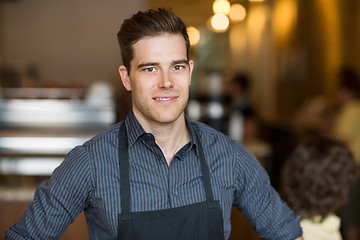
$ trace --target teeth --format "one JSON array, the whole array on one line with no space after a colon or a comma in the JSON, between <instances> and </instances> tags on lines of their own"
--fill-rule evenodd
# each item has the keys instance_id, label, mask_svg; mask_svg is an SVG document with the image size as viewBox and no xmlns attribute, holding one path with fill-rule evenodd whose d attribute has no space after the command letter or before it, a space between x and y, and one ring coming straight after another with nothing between
<instances>
[{"instance_id":1,"label":"teeth","mask_svg":"<svg viewBox=\"0 0 360 240\"><path fill-rule=\"evenodd\" d=\"M172 98L155 98L158 100L167 101L165 100L170 100Z\"/></svg>"}]
</instances>

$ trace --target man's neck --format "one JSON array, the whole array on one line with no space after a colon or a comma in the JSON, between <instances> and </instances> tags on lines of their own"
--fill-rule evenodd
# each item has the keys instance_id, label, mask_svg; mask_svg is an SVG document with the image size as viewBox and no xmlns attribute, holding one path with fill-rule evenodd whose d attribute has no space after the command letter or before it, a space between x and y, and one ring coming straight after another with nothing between
<instances>
[{"instance_id":1,"label":"man's neck","mask_svg":"<svg viewBox=\"0 0 360 240\"><path fill-rule=\"evenodd\" d=\"M168 164L169 165L177 152L185 145L191 140L189 132L186 125L184 113L175 121L170 123L158 123L146 121L136 116L139 122L144 129L146 133L151 133L154 135L156 143L162 151L165 157Z\"/></svg>"}]
</instances>

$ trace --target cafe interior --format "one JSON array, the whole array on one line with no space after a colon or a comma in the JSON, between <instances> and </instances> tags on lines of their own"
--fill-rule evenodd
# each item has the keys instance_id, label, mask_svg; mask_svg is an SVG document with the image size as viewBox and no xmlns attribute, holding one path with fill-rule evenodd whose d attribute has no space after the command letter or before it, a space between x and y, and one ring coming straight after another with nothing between
<instances>
[{"instance_id":1,"label":"cafe interior","mask_svg":"<svg viewBox=\"0 0 360 240\"><path fill-rule=\"evenodd\" d=\"M130 108L131 95L122 86L118 70L121 60L116 34L123 20L140 10L162 7L170 9L184 20L187 26L191 44L190 57L195 64L186 113L190 119L203 122L239 141L253 153L268 172L273 186L280 191L280 175L284 161L296 144L309 136L330 131L333 113L336 109L338 72L345 66L360 74L360 30L360 1L354 0L174 0L109 0L105 1L91 0L52 0L0 0L0 238L4 236L5 230L18 220L32 199L35 188L43 181L51 176L52 171L59 165L68 151L125 118ZM231 239L259 239L240 212L233 211ZM70 226L61 239L88 239L85 217L82 213ZM237 94L242 94L251 108L251 121L246 124L243 118L235 115L232 107ZM246 87L236 93L235 78L246 79Z\"/></svg>"}]
</instances>

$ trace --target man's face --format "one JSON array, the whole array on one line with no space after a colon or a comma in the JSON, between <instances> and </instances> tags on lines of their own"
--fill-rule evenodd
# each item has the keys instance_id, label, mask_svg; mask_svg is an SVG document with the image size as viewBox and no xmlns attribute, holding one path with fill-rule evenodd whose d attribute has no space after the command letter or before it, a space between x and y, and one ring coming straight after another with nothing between
<instances>
[{"instance_id":1,"label":"man's face","mask_svg":"<svg viewBox=\"0 0 360 240\"><path fill-rule=\"evenodd\" d=\"M119 71L124 85L127 90L132 92L132 107L135 115L141 123L156 124L162 124L175 122L181 115L182 117L188 100L190 81L191 83L191 75L193 68L193 60L187 61L187 58L185 41L181 34L162 34L157 36L144 38L140 40L133 45L134 57L130 65L130 75L124 66L120 66Z\"/></svg>"}]
</instances>

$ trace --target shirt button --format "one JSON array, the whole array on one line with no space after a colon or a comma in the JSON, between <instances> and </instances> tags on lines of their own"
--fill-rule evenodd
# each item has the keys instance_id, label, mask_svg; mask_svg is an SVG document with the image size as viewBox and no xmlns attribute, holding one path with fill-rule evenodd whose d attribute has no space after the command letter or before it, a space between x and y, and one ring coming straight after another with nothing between
<instances>
[{"instance_id":1,"label":"shirt button","mask_svg":"<svg viewBox=\"0 0 360 240\"><path fill-rule=\"evenodd\" d=\"M161 161L162 160L162 156L158 155L157 158L157 160Z\"/></svg>"}]
</instances>

